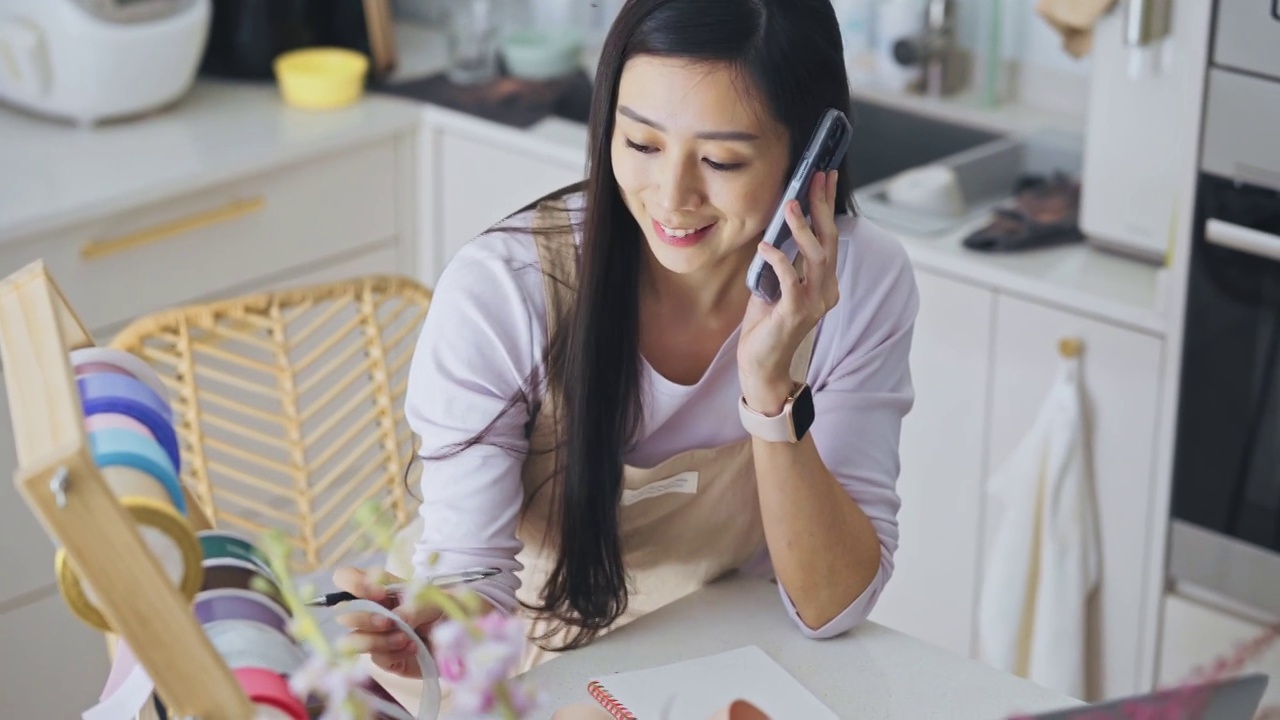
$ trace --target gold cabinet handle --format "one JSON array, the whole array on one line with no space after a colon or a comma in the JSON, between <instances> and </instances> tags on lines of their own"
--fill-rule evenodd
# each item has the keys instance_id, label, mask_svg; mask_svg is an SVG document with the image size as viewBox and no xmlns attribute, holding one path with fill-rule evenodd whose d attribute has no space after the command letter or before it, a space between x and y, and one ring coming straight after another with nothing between
<instances>
[{"instance_id":1,"label":"gold cabinet handle","mask_svg":"<svg viewBox=\"0 0 1280 720\"><path fill-rule=\"evenodd\" d=\"M1064 337L1059 340L1058 347L1059 354L1065 358L1074 358L1079 356L1083 350L1083 341L1077 337Z\"/></svg>"},{"instance_id":2,"label":"gold cabinet handle","mask_svg":"<svg viewBox=\"0 0 1280 720\"><path fill-rule=\"evenodd\" d=\"M213 225L234 220L261 211L265 205L265 197L257 197L249 199L234 200L214 209L175 220L132 233L115 237L91 241L81 248L81 257L86 260L93 260L127 250L138 248L165 240L178 235Z\"/></svg>"}]
</instances>

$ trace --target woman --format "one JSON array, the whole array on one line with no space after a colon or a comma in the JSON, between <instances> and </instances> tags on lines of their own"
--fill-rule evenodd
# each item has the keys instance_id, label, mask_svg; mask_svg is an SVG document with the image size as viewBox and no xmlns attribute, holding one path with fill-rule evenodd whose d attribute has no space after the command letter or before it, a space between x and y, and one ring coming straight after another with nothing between
<instances>
[{"instance_id":1,"label":"woman","mask_svg":"<svg viewBox=\"0 0 1280 720\"><path fill-rule=\"evenodd\" d=\"M824 638L847 631L866 617L889 578L896 541L899 424L914 400L907 361L918 298L908 261L896 241L852 214L850 179L835 173L817 176L810 191L812 227L794 206L787 217L802 258L803 279L784 254L759 242L798 157L824 109L851 106L838 26L829 0L629 0L610 29L596 74L588 180L517 214L463 248L442 275L413 360L406 415L422 442L421 518L414 523L413 573L442 572L477 566L499 567L501 575L470 585L503 612L526 611L533 620L527 666L554 650L572 648L736 569L777 575L782 603L804 635ZM407 638L351 616L354 638L380 667L408 677L418 673ZM781 278L782 298L774 305L751 295L744 282L748 265L760 251ZM335 579L347 591L380 600L382 587L348 568ZM423 632L439 613L424 611L409 620ZM806 429L801 406L811 397L814 419Z\"/></svg>"}]
</instances>

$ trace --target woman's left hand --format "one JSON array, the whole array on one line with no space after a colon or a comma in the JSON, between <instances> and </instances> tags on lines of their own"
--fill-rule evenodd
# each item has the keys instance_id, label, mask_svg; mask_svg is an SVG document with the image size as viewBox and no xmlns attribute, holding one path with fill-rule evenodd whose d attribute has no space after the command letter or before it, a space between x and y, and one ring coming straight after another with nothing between
<instances>
[{"instance_id":1,"label":"woman's left hand","mask_svg":"<svg viewBox=\"0 0 1280 720\"><path fill-rule=\"evenodd\" d=\"M787 209L788 224L803 260L803 280L782 251L762 241L758 249L778 276L781 289L780 300L772 304L756 295L750 298L744 318L738 349L738 370L744 396L749 407L767 416L779 414L792 389L790 370L792 359L804 338L839 300L836 272L838 247L838 231L835 221L837 171L827 173L816 173L811 184L809 205L813 226L806 222L798 202L791 202Z\"/></svg>"}]
</instances>

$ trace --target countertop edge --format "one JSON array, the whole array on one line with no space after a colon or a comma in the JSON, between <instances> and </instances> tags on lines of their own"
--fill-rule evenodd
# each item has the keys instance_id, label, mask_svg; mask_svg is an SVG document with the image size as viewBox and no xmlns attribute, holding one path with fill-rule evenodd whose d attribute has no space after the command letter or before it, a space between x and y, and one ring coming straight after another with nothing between
<instances>
[{"instance_id":1,"label":"countertop edge","mask_svg":"<svg viewBox=\"0 0 1280 720\"><path fill-rule=\"evenodd\" d=\"M950 256L939 258L929 250L904 243L908 255L917 270L985 288L995 292L1057 308L1162 339L1166 336L1168 321L1158 309L1145 309L1135 304L1113 301L1096 294L1065 287L982 263L978 260L962 261ZM1080 251L1092 251L1080 247Z\"/></svg>"},{"instance_id":2,"label":"countertop edge","mask_svg":"<svg viewBox=\"0 0 1280 720\"><path fill-rule=\"evenodd\" d=\"M0 221L0 247L18 243L105 215L123 212L175 196L189 193L295 164L327 153L356 147L399 135L416 128L420 123L421 109L418 104L393 98L379 96L368 101L385 104L392 111L377 122L359 126L297 145L284 147L278 152L176 179L167 179L142 188L135 188L121 195L85 202L8 222Z\"/></svg>"},{"instance_id":3,"label":"countertop edge","mask_svg":"<svg viewBox=\"0 0 1280 720\"><path fill-rule=\"evenodd\" d=\"M585 141L585 126L570 121L552 117L546 118L528 127L514 127L475 116L462 111L437 105L424 101L420 106L422 115L429 124L459 131L473 138L518 145L520 150L533 157L576 167L585 167L586 148L576 149L568 145L568 135L581 132ZM544 142L529 143L529 138L535 138Z\"/></svg>"}]
</instances>

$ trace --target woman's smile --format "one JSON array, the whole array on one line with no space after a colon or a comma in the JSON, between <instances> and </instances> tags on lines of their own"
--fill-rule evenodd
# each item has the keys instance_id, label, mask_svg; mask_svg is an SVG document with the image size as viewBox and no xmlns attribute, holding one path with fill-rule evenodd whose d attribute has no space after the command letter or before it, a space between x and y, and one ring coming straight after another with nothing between
<instances>
[{"instance_id":1,"label":"woman's smile","mask_svg":"<svg viewBox=\"0 0 1280 720\"><path fill-rule=\"evenodd\" d=\"M706 238L715 227L716 223L688 228L684 228L677 226L668 226L654 219L652 223L656 234L660 240L673 247L692 247Z\"/></svg>"}]
</instances>

